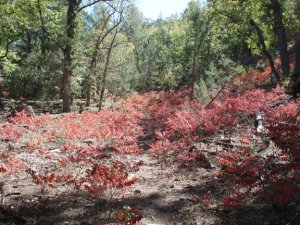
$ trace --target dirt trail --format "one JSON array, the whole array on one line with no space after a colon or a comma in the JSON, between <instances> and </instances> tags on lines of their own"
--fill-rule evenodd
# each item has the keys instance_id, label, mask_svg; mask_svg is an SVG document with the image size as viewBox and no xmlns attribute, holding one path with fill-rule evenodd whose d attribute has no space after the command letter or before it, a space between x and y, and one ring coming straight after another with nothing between
<instances>
[{"instance_id":1,"label":"dirt trail","mask_svg":"<svg viewBox=\"0 0 300 225\"><path fill-rule=\"evenodd\" d=\"M268 225L275 224L279 225L284 223L284 217L278 217L277 213L268 206L254 207L245 207L234 210L220 210L219 199L225 192L227 187L223 181L215 178L216 168L210 169L201 167L201 165L190 166L181 164L174 164L162 166L145 151L141 156L126 156L127 160L144 161L144 164L137 173L130 176L138 175L140 178L138 182L132 186L128 188L123 196L111 198L108 193L104 194L98 199L94 198L87 194L82 192L66 192L62 193L54 189L48 189L45 194L41 194L40 186L32 185L29 179L16 179L6 180L7 184L4 186L5 198L5 207L9 212L0 209L0 225L85 225L116 224L116 218L118 211L125 206L129 206L133 208L138 207L143 217L138 224L143 225L155 224L160 225L183 224L214 225L226 224L235 225L246 225L263 224ZM207 196L208 192L212 194L208 198L210 204L205 204L205 199L200 200L195 197L202 197ZM23 222L25 218L26 223Z\"/></svg>"},{"instance_id":2,"label":"dirt trail","mask_svg":"<svg viewBox=\"0 0 300 225\"><path fill-rule=\"evenodd\" d=\"M130 188L134 191L128 192L124 198L131 199L135 206L140 206L143 214L142 224L219 224L220 221L214 213L214 205L212 205L208 208L201 202L196 202L194 196L206 193L209 185L209 180L214 179L212 169L185 167L182 165L177 165L175 164L162 166L146 152L137 158L144 161L144 164L137 173L141 180Z\"/></svg>"},{"instance_id":3,"label":"dirt trail","mask_svg":"<svg viewBox=\"0 0 300 225\"><path fill-rule=\"evenodd\" d=\"M11 210L15 216L7 216L4 211L0 212L0 225L25 224L21 222L16 222L18 217L26 219L28 225L46 225L81 225L108 224L114 222L116 217L117 212L125 206L138 207L143 218L138 224L220 224L214 212L213 206L207 208L203 203L195 201L193 195L201 195L207 192L208 179L212 179L212 171L203 168L181 167L175 164L162 166L145 151L141 156L127 156L126 159L136 161L143 160L144 164L136 174L131 174L131 176L138 175L140 180L135 184L127 189L124 196L116 197L111 200L108 193L103 195L97 200L84 193L65 192L62 196L60 191L53 189L47 189L43 195L39 186L32 185L31 181L27 179L15 179L7 180L5 187L5 208Z\"/></svg>"}]
</instances>

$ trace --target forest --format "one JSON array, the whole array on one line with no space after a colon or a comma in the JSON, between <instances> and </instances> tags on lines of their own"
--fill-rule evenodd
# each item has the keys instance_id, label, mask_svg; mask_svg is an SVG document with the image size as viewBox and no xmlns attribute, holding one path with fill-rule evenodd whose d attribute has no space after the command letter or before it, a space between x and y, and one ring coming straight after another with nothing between
<instances>
[{"instance_id":1,"label":"forest","mask_svg":"<svg viewBox=\"0 0 300 225\"><path fill-rule=\"evenodd\" d=\"M136 0L0 0L0 225L72 225L133 224L282 225L295 225L300 223L300 0L191 0L182 13L153 20L147 19L139 9Z\"/></svg>"}]
</instances>

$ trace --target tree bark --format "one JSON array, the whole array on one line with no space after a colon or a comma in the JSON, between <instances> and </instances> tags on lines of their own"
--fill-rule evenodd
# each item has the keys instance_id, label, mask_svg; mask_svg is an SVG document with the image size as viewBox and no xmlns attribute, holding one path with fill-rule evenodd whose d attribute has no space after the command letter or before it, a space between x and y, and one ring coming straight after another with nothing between
<instances>
[{"instance_id":1,"label":"tree bark","mask_svg":"<svg viewBox=\"0 0 300 225\"><path fill-rule=\"evenodd\" d=\"M195 44L193 54L192 72L192 78L190 94L190 100L192 101L194 96L195 82L196 84L197 78L196 69L196 65L197 49L197 38L195 38Z\"/></svg>"},{"instance_id":2,"label":"tree bark","mask_svg":"<svg viewBox=\"0 0 300 225\"><path fill-rule=\"evenodd\" d=\"M87 84L86 89L87 87L86 92L86 106L90 106L91 105L91 101L92 87L90 80L90 78L88 78Z\"/></svg>"},{"instance_id":3,"label":"tree bark","mask_svg":"<svg viewBox=\"0 0 300 225\"><path fill-rule=\"evenodd\" d=\"M209 22L205 24L204 30L197 38L197 32L195 32L194 37L194 49L193 54L192 73L192 78L190 96L190 100L193 100L194 96L196 82L198 81L201 76L199 68L199 66L197 66L197 63L199 63L197 59L201 50L201 46L202 46L205 40L205 37L209 31L210 27L210 21L207 21Z\"/></svg>"},{"instance_id":4,"label":"tree bark","mask_svg":"<svg viewBox=\"0 0 300 225\"><path fill-rule=\"evenodd\" d=\"M271 0L271 4L273 12L274 22L274 29L277 36L279 48L280 55L282 66L282 72L284 76L289 76L290 73L289 60L288 52L287 47L287 40L286 31L283 22L282 13L281 9L280 4L277 0Z\"/></svg>"},{"instance_id":5,"label":"tree bark","mask_svg":"<svg viewBox=\"0 0 300 225\"><path fill-rule=\"evenodd\" d=\"M99 35L95 44L94 52L93 52L91 60L89 70L90 68L90 72L87 77L87 81L86 100L86 106L90 106L91 102L91 98L92 82L90 73L93 74L94 74L94 70L96 66L97 62L97 55L101 44L110 32L120 24L121 23L118 23L112 27L112 28L105 32L104 31L108 23L110 18L114 15L116 11L115 11L109 15L101 30L101 32Z\"/></svg>"},{"instance_id":6,"label":"tree bark","mask_svg":"<svg viewBox=\"0 0 300 225\"><path fill-rule=\"evenodd\" d=\"M71 111L70 102L70 77L71 79L73 73L72 68L72 52L73 48L72 43L74 39L76 23L76 12L78 8L80 3L76 0L68 0L67 22L67 31L66 29L67 39L66 44L64 50L63 67L64 65L63 72L63 112L69 112Z\"/></svg>"},{"instance_id":7,"label":"tree bark","mask_svg":"<svg viewBox=\"0 0 300 225\"><path fill-rule=\"evenodd\" d=\"M295 70L295 76L296 80L298 78L300 78L300 32L298 32L295 34L296 46L296 55Z\"/></svg>"},{"instance_id":8,"label":"tree bark","mask_svg":"<svg viewBox=\"0 0 300 225\"><path fill-rule=\"evenodd\" d=\"M119 26L122 21L122 15L124 10L123 5L123 0L121 3L121 9L119 10L110 4L109 5L113 10L108 16L101 29L101 31L96 41L94 51L92 55L89 70L90 68L90 74L88 74L87 79L87 90L86 95L87 97L86 102L86 106L90 106L91 100L91 96L92 84L93 82L91 78L91 74L95 76L95 70L97 63L97 55L100 49L100 47L103 42L108 35L115 29L116 29L116 33L114 34L112 42L108 50L108 54L102 79L102 83L98 85L97 86L97 93L99 89L100 94L99 109L100 112L102 105L102 101L104 96L104 92L106 84L106 79L108 67L110 59L110 56L116 36L118 31L117 32L117 27ZM109 19L114 17L115 13L118 13L119 18L117 22L109 29L105 31L106 28L110 21L111 20ZM79 8L82 9L83 7Z\"/></svg>"},{"instance_id":9,"label":"tree bark","mask_svg":"<svg viewBox=\"0 0 300 225\"><path fill-rule=\"evenodd\" d=\"M71 111L70 104L70 86L69 81L70 83L70 77L72 76L71 63L72 65L71 50L71 46L68 45L64 52L64 60L63 79L63 90L62 88L63 94L63 112L69 112Z\"/></svg>"},{"instance_id":10,"label":"tree bark","mask_svg":"<svg viewBox=\"0 0 300 225\"><path fill-rule=\"evenodd\" d=\"M110 59L113 47L118 31L117 27L116 29L113 38L108 49L108 51L105 66L102 79L101 88L99 103L99 111L101 111L102 107L102 103L104 96L104 94L106 86L106 79L109 65L110 61Z\"/></svg>"},{"instance_id":11,"label":"tree bark","mask_svg":"<svg viewBox=\"0 0 300 225\"><path fill-rule=\"evenodd\" d=\"M39 15L40 20L41 24L41 51L42 55L44 55L46 51L46 44L47 34L45 26L44 19L41 6L40 1L41 0L37 0L37 4Z\"/></svg>"},{"instance_id":12,"label":"tree bark","mask_svg":"<svg viewBox=\"0 0 300 225\"><path fill-rule=\"evenodd\" d=\"M151 57L150 57L147 64L147 76L145 80L144 87L145 90L148 91L152 91L153 83L152 68L152 62Z\"/></svg>"},{"instance_id":13,"label":"tree bark","mask_svg":"<svg viewBox=\"0 0 300 225\"><path fill-rule=\"evenodd\" d=\"M274 65L274 61L271 55L267 49L267 48L264 41L264 37L262 32L258 26L253 19L250 19L250 24L255 30L258 36L258 40L259 44L261 47L263 52L267 58L268 58L269 62L272 72L274 75L278 83L279 81L280 83L280 77Z\"/></svg>"}]
</instances>

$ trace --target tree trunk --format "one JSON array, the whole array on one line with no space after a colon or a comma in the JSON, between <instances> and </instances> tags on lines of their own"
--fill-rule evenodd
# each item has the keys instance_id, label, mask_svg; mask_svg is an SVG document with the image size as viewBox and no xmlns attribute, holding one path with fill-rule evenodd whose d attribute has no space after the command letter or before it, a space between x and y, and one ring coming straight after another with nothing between
<instances>
[{"instance_id":1,"label":"tree trunk","mask_svg":"<svg viewBox=\"0 0 300 225\"><path fill-rule=\"evenodd\" d=\"M284 76L289 76L290 71L289 64L289 60L287 46L287 40L286 31L283 22L281 9L280 4L278 1L279 0L271 0L272 10L273 10L274 24L274 29L277 36L279 48L280 55L282 66L282 72Z\"/></svg>"},{"instance_id":2,"label":"tree trunk","mask_svg":"<svg viewBox=\"0 0 300 225\"><path fill-rule=\"evenodd\" d=\"M195 36L195 42L193 54L193 58L192 71L192 78L190 94L190 100L192 101L194 97L194 93L195 85L197 79L196 68L196 64L197 50L198 46L197 45L197 39Z\"/></svg>"},{"instance_id":3,"label":"tree trunk","mask_svg":"<svg viewBox=\"0 0 300 225\"><path fill-rule=\"evenodd\" d=\"M95 46L94 50L90 64L90 70L88 75L87 76L87 82L86 99L86 106L90 106L91 102L91 97L92 85L92 81L91 74L89 73L95 74L95 72L94 70L96 66L97 62L97 54L99 50L100 45L102 41L100 43L100 41L102 34L102 32L98 37Z\"/></svg>"},{"instance_id":4,"label":"tree trunk","mask_svg":"<svg viewBox=\"0 0 300 225\"><path fill-rule=\"evenodd\" d=\"M105 85L106 85L105 81L103 81L101 88L100 94L99 105L98 111L100 112L102 109L102 104L104 96L105 89Z\"/></svg>"},{"instance_id":5,"label":"tree trunk","mask_svg":"<svg viewBox=\"0 0 300 225\"><path fill-rule=\"evenodd\" d=\"M90 65L90 70L87 76L86 83L87 81L86 92L86 106L90 106L91 104L91 98L92 84L92 80L90 72L91 73L95 73L93 69L96 67L96 54L97 50L95 50L93 54L93 55Z\"/></svg>"},{"instance_id":6,"label":"tree trunk","mask_svg":"<svg viewBox=\"0 0 300 225\"><path fill-rule=\"evenodd\" d=\"M41 24L41 39L40 37L41 43L41 51L42 55L44 55L46 51L46 38L47 38L45 26L44 20L42 12L41 3L40 5L40 0L37 0L37 5L39 13L39 16Z\"/></svg>"},{"instance_id":7,"label":"tree trunk","mask_svg":"<svg viewBox=\"0 0 300 225\"><path fill-rule=\"evenodd\" d=\"M87 85L86 89L87 87L86 94L86 106L90 106L91 104L91 91L92 89L90 80L89 79L91 78L88 77Z\"/></svg>"},{"instance_id":8,"label":"tree trunk","mask_svg":"<svg viewBox=\"0 0 300 225\"><path fill-rule=\"evenodd\" d=\"M63 96L63 112L69 112L71 111L70 104L70 85L69 85L71 74L72 76L72 71L68 65L72 66L71 65L72 61L71 62L71 58L67 57L71 55L69 53L65 53L64 56L64 60L66 65L64 65L63 76Z\"/></svg>"},{"instance_id":9,"label":"tree trunk","mask_svg":"<svg viewBox=\"0 0 300 225\"><path fill-rule=\"evenodd\" d=\"M197 60L197 59L201 50L202 44L203 44L205 40L205 36L206 36L209 30L210 26L210 22L209 22L205 24L204 25L204 29L201 33L199 37L196 28L194 28L194 48L193 55L192 74L191 88L190 95L190 100L193 100L194 96L196 82L198 81L201 75L200 73L199 66L196 65L202 63Z\"/></svg>"},{"instance_id":10,"label":"tree trunk","mask_svg":"<svg viewBox=\"0 0 300 225\"><path fill-rule=\"evenodd\" d=\"M300 32L298 32L295 34L296 46L296 55L295 70L295 76L296 80L298 78L300 78Z\"/></svg>"},{"instance_id":11,"label":"tree trunk","mask_svg":"<svg viewBox=\"0 0 300 225\"><path fill-rule=\"evenodd\" d=\"M104 96L104 94L106 86L106 80L109 64L112 51L113 47L113 45L115 41L118 31L117 27L116 30L114 34L113 38L110 44L107 55L105 66L102 79L101 90L99 102L99 111L101 111L102 107L102 103Z\"/></svg>"},{"instance_id":12,"label":"tree trunk","mask_svg":"<svg viewBox=\"0 0 300 225\"><path fill-rule=\"evenodd\" d=\"M152 60L148 60L147 71L147 73L144 85L144 89L148 91L152 91L152 88L153 84L152 86L153 81L152 74ZM149 59L151 59L150 57Z\"/></svg>"},{"instance_id":13,"label":"tree trunk","mask_svg":"<svg viewBox=\"0 0 300 225\"><path fill-rule=\"evenodd\" d=\"M258 26L252 18L250 21L250 25L254 28L258 36L258 40L259 44L261 47L263 52L267 58L268 58L269 62L272 72L274 75L278 83L279 81L280 83L280 77L276 70L275 66L274 65L274 61L271 55L267 49L265 44L263 34L259 27Z\"/></svg>"},{"instance_id":14,"label":"tree trunk","mask_svg":"<svg viewBox=\"0 0 300 225\"><path fill-rule=\"evenodd\" d=\"M26 97L27 96L26 92L27 94L27 86L28 82L26 76L26 74L23 80L22 96L22 97Z\"/></svg>"},{"instance_id":15,"label":"tree trunk","mask_svg":"<svg viewBox=\"0 0 300 225\"><path fill-rule=\"evenodd\" d=\"M63 75L63 112L69 112L71 111L70 102L70 80L72 76L73 73L72 68L72 51L73 47L72 44L74 37L76 22L76 10L77 10L79 6L79 2L76 0L68 0L67 22L67 28L66 32L67 34L67 41L66 45L64 49L64 57L63 62L64 60L63 66L64 64Z\"/></svg>"},{"instance_id":16,"label":"tree trunk","mask_svg":"<svg viewBox=\"0 0 300 225\"><path fill-rule=\"evenodd\" d=\"M121 22L121 20L107 31L105 33L104 31L108 23L110 18L117 12L115 8L114 10L107 18L105 22L102 27L100 34L99 34L96 42L95 45L91 60L89 69L91 74L95 75L95 73L94 69L96 68L97 62L97 55L99 51L100 47L100 46L110 32L118 26ZM87 88L86 93L87 97L86 102L86 106L90 106L91 102L91 98L92 82L91 76L92 75L88 74L87 79Z\"/></svg>"}]
</instances>

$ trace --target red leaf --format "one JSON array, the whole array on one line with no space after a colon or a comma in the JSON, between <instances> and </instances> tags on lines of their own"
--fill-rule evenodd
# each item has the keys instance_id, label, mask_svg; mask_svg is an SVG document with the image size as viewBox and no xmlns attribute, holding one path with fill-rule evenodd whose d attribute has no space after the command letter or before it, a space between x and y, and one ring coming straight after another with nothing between
<instances>
[{"instance_id":1,"label":"red leaf","mask_svg":"<svg viewBox=\"0 0 300 225\"><path fill-rule=\"evenodd\" d=\"M122 222L124 219L124 215L123 211L119 210L121 211L118 211L116 218L119 222Z\"/></svg>"},{"instance_id":2,"label":"red leaf","mask_svg":"<svg viewBox=\"0 0 300 225\"><path fill-rule=\"evenodd\" d=\"M7 170L4 166L0 166L0 173L3 173L7 171Z\"/></svg>"},{"instance_id":3,"label":"red leaf","mask_svg":"<svg viewBox=\"0 0 300 225\"><path fill-rule=\"evenodd\" d=\"M249 143L250 141L250 137L246 135L241 135L240 138L241 141L245 143Z\"/></svg>"},{"instance_id":4,"label":"red leaf","mask_svg":"<svg viewBox=\"0 0 300 225\"><path fill-rule=\"evenodd\" d=\"M198 202L202 200L202 197L195 195L193 195L195 201Z\"/></svg>"},{"instance_id":5,"label":"red leaf","mask_svg":"<svg viewBox=\"0 0 300 225\"><path fill-rule=\"evenodd\" d=\"M128 225L135 224L140 221L141 221L143 217L141 216L137 216L131 219L126 221L125 225Z\"/></svg>"},{"instance_id":6,"label":"red leaf","mask_svg":"<svg viewBox=\"0 0 300 225\"><path fill-rule=\"evenodd\" d=\"M54 180L55 176L55 174L53 173L49 176L47 176L47 182L50 183Z\"/></svg>"}]
</instances>

